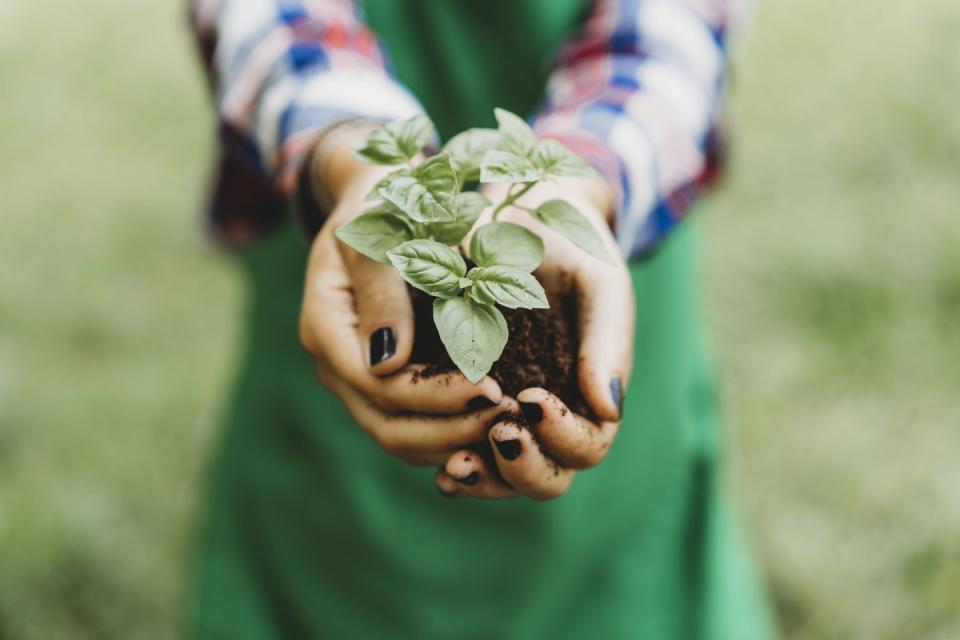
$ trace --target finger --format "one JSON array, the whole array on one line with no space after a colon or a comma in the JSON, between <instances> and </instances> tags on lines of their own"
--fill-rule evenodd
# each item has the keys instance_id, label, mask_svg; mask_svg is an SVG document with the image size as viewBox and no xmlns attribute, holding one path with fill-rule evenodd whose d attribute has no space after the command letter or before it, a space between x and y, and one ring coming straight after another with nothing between
<instances>
[{"instance_id":1,"label":"finger","mask_svg":"<svg viewBox=\"0 0 960 640\"><path fill-rule=\"evenodd\" d=\"M515 497L517 493L499 478L495 468L488 466L483 457L474 451L468 450L460 450L450 456L437 478L438 487L442 491L449 485L444 478L450 478L455 482L460 485L457 489L457 495L482 499L501 499Z\"/></svg>"},{"instance_id":2,"label":"finger","mask_svg":"<svg viewBox=\"0 0 960 640\"><path fill-rule=\"evenodd\" d=\"M632 288L629 275L623 267L619 268L614 276L608 267L601 273L597 267L588 265L579 270L577 277L577 287L579 302L579 324L581 339L579 354L579 386L586 401L600 419L619 422L632 360L632 339L634 328L634 308Z\"/></svg>"},{"instance_id":3,"label":"finger","mask_svg":"<svg viewBox=\"0 0 960 640\"><path fill-rule=\"evenodd\" d=\"M460 413L498 404L503 396L499 386L492 378L486 377L476 384L471 383L457 371L444 372L436 375L424 375L424 366L411 365L390 376L380 377L369 369L363 344L357 340L355 328L357 319L353 311L351 293L343 285L335 287L329 278L327 284L316 284L305 294L301 325L302 341L329 372L327 376L339 378L366 396L384 411L445 414Z\"/></svg>"},{"instance_id":4,"label":"finger","mask_svg":"<svg viewBox=\"0 0 960 640\"><path fill-rule=\"evenodd\" d=\"M367 360L370 370L379 376L396 372L408 362L412 351L414 336L414 321L413 308L407 286L397 271L390 267L376 262L349 249L343 249L351 254L346 257L356 306L357 320L357 332L367 351Z\"/></svg>"},{"instance_id":5,"label":"finger","mask_svg":"<svg viewBox=\"0 0 960 640\"><path fill-rule=\"evenodd\" d=\"M607 421L596 424L568 409L560 399L542 388L529 388L519 393L517 398L523 415L539 442L547 452L563 466L568 468L581 469L594 466L604 458L619 428L619 422Z\"/></svg>"},{"instance_id":6,"label":"finger","mask_svg":"<svg viewBox=\"0 0 960 640\"><path fill-rule=\"evenodd\" d=\"M440 467L435 478L435 484L442 495L449 498L460 497L464 487Z\"/></svg>"},{"instance_id":7,"label":"finger","mask_svg":"<svg viewBox=\"0 0 960 640\"><path fill-rule=\"evenodd\" d=\"M398 372L384 378L362 374L356 377L357 388L382 409L388 413L408 412L430 414L455 414L474 411L498 405L503 398L503 394L498 384L490 377L483 378L476 384L472 384L457 370L431 374L427 365L409 365Z\"/></svg>"},{"instance_id":8,"label":"finger","mask_svg":"<svg viewBox=\"0 0 960 640\"><path fill-rule=\"evenodd\" d=\"M453 416L439 416L410 414L392 415L383 412L356 390L341 381L333 380L330 387L339 396L354 419L385 451L414 465L442 465L458 449L483 442L491 423L504 412L514 412L519 409L515 399L504 397L498 405L469 413Z\"/></svg>"},{"instance_id":9,"label":"finger","mask_svg":"<svg viewBox=\"0 0 960 640\"><path fill-rule=\"evenodd\" d=\"M488 436L495 455L497 467L505 482L518 492L531 498L541 500L554 498L562 494L569 488L574 472L561 467L554 461L546 456L534 440L529 429L524 428L515 420L507 419L496 423L490 431Z\"/></svg>"}]
</instances>

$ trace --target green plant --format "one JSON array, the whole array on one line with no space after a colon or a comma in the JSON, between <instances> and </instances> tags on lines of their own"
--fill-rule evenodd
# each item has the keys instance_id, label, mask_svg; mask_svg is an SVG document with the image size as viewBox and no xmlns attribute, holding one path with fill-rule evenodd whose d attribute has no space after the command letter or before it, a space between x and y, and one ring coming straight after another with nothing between
<instances>
[{"instance_id":1,"label":"green plant","mask_svg":"<svg viewBox=\"0 0 960 640\"><path fill-rule=\"evenodd\" d=\"M550 307L544 289L532 274L545 257L542 238L520 225L498 221L499 214L508 206L518 207L596 257L611 261L599 234L578 210L562 199L549 200L532 209L524 206L518 200L539 182L556 177L589 177L596 174L582 159L557 141L539 139L523 119L503 109L496 109L497 129L471 128L451 138L439 153L418 164L413 163L435 130L426 115L389 123L371 132L355 152L368 163L403 166L379 181L367 198L378 204L339 228L335 234L344 243L375 261L394 266L408 283L434 297L433 316L441 340L452 361L471 382L478 382L499 358L508 339L507 324L497 305L511 309L542 309ZM463 187L478 183L510 182L506 197L495 205L481 193ZM463 241L483 211L493 205L490 222L479 227L470 239L469 254L475 266L471 269L455 248Z\"/></svg>"}]
</instances>

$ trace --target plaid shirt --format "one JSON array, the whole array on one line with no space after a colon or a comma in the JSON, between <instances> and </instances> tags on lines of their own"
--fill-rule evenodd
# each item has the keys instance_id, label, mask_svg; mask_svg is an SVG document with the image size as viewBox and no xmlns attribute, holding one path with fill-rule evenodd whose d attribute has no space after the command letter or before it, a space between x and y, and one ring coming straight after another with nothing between
<instances>
[{"instance_id":1,"label":"plaid shirt","mask_svg":"<svg viewBox=\"0 0 960 640\"><path fill-rule=\"evenodd\" d=\"M547 82L545 103L531 120L540 135L559 139L586 158L612 185L618 205L616 236L626 258L641 255L656 247L689 209L700 189L718 172L721 147L718 125L725 72L726 34L734 0L595 0L591 16L561 49ZM311 140L320 129L345 118L397 119L423 112L415 97L389 74L383 51L352 0L192 0L190 14L219 112L221 146L210 206L210 219L215 235L229 246L244 246L283 218L295 193L299 167Z\"/></svg>"}]
</instances>

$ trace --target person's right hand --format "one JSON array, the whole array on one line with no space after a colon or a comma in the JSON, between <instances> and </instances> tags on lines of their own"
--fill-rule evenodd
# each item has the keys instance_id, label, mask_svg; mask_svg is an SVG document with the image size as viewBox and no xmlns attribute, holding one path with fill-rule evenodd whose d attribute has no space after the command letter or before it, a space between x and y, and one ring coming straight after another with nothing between
<instances>
[{"instance_id":1,"label":"person's right hand","mask_svg":"<svg viewBox=\"0 0 960 640\"><path fill-rule=\"evenodd\" d=\"M485 441L490 422L500 413L519 409L515 400L504 396L497 382L487 376L474 386L456 370L429 378L418 375L423 366L408 364L414 342L414 320L412 304L406 284L394 269L371 260L338 241L333 231L371 206L364 199L372 187L389 169L363 164L351 154L357 138L342 141L321 168L327 189L336 206L312 244L307 267L300 321L300 342L316 360L319 381L339 397L359 425L387 452L415 465L441 465L454 451Z\"/></svg>"}]
</instances>

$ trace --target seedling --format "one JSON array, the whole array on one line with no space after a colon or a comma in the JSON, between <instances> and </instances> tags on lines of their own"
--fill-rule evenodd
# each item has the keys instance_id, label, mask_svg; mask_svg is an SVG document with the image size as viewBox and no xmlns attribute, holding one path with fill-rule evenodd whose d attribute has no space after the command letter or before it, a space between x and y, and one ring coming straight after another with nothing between
<instances>
[{"instance_id":1,"label":"seedling","mask_svg":"<svg viewBox=\"0 0 960 640\"><path fill-rule=\"evenodd\" d=\"M425 115L388 123L371 132L355 152L365 161L379 165L402 165L375 185L367 199L377 204L335 231L337 238L365 256L396 268L407 283L434 297L433 317L440 338L452 361L471 382L477 383L499 359L508 340L508 325L497 305L510 309L549 309L546 293L532 273L541 263L545 254L542 238L522 226L497 220L500 213L508 206L519 208L594 256L609 262L610 258L597 231L577 209L562 199L549 200L534 208L524 207L518 200L539 182L557 177L589 177L595 174L589 164L555 140L540 140L522 118L501 108L495 110L498 129L471 128L451 138L439 153L418 164L413 163L435 132L432 122ZM506 195L496 206L481 193L463 187L478 183L511 183ZM493 205L491 221L474 231L468 253L475 266L470 268L457 250L484 210Z\"/></svg>"}]
</instances>

